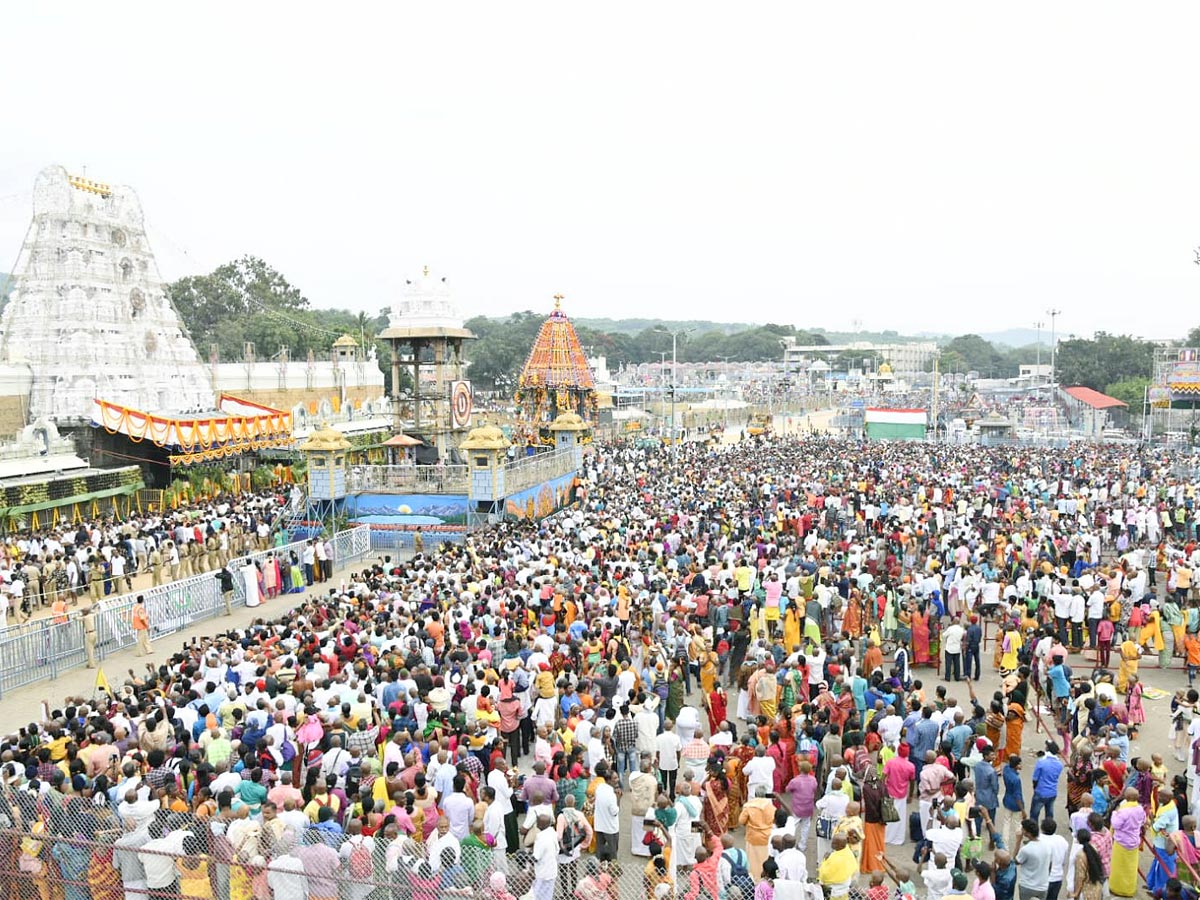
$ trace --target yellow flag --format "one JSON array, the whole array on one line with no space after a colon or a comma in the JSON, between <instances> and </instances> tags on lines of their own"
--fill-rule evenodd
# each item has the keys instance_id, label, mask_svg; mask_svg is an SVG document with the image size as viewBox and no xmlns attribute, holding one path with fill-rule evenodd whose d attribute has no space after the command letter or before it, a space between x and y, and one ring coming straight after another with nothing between
<instances>
[{"instance_id":1,"label":"yellow flag","mask_svg":"<svg viewBox=\"0 0 1200 900\"><path fill-rule=\"evenodd\" d=\"M98 668L95 683L95 692L101 692L102 691L111 697L112 693L110 685L107 678L104 673L102 668Z\"/></svg>"}]
</instances>

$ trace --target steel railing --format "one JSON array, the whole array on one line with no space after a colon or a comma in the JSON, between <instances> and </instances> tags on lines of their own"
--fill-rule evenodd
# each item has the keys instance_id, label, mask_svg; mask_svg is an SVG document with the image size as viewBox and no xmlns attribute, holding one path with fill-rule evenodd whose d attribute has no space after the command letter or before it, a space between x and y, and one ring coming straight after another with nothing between
<instances>
[{"instance_id":1,"label":"steel railing","mask_svg":"<svg viewBox=\"0 0 1200 900\"><path fill-rule=\"evenodd\" d=\"M215 572L209 572L100 602L94 617L97 630L97 659L135 645L131 621L132 610L138 596L144 596L150 620L152 640L176 633L196 622L222 615L226 609ZM19 687L56 678L61 673L86 664L82 613L76 609L62 622L49 618L11 628L0 635L0 695ZM335 534L332 542L335 568L360 560L371 553L371 530L365 524ZM287 559L290 552L302 553L306 541L298 541L233 558L230 565L235 572L245 566L262 562L274 554ZM235 577L232 607L245 606L247 585L242 577Z\"/></svg>"}]
</instances>

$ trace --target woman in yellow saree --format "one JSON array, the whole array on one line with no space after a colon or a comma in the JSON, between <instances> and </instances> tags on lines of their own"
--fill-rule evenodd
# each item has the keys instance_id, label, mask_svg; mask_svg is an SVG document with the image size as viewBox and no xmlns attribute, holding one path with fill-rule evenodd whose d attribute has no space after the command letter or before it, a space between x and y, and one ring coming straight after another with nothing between
<instances>
[{"instance_id":1,"label":"woman in yellow saree","mask_svg":"<svg viewBox=\"0 0 1200 900\"><path fill-rule=\"evenodd\" d=\"M1137 673L1141 652L1141 646L1128 637L1120 646L1120 663L1118 671L1116 688L1119 694L1123 694L1127 692L1129 677Z\"/></svg>"},{"instance_id":2,"label":"woman in yellow saree","mask_svg":"<svg viewBox=\"0 0 1200 900\"><path fill-rule=\"evenodd\" d=\"M717 665L719 658L717 653L710 649L705 651L704 657L704 661L700 669L699 678L704 696L706 697L714 691L718 669Z\"/></svg>"}]
</instances>

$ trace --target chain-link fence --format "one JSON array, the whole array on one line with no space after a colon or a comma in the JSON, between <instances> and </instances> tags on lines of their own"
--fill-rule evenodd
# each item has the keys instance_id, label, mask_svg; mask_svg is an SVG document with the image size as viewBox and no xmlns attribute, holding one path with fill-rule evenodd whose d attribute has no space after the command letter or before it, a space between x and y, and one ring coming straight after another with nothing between
<instances>
[{"instance_id":1,"label":"chain-link fence","mask_svg":"<svg viewBox=\"0 0 1200 900\"><path fill-rule=\"evenodd\" d=\"M215 572L209 572L101 602L95 615L97 660L135 644L130 614L138 596L144 596L151 625L151 640L173 634L195 623L222 615L225 611L225 601ZM5 632L0 638L0 695L18 687L57 677L60 673L87 664L85 630L81 611L73 611L64 621L45 619ZM332 542L335 569L360 560L371 553L371 535L368 526L358 526L336 534ZM306 542L299 541L231 559L230 567L234 571L265 562L271 555L288 561L291 554L302 555ZM235 576L230 607L244 606L246 602L246 580Z\"/></svg>"},{"instance_id":2,"label":"chain-link fence","mask_svg":"<svg viewBox=\"0 0 1200 900\"><path fill-rule=\"evenodd\" d=\"M685 836L656 825L648 832L656 841L639 840L642 831L624 816L615 855L591 838L590 817L572 808L547 809L549 828L526 830L529 812L519 808L501 823L480 803L456 836L431 800L426 806L407 800L384 812L385 802L351 803L329 793L305 802L298 792L277 804L253 781L214 802L206 791L192 809L174 782L154 800L133 788L121 799L99 779L76 794L0 785L0 890L11 900L433 900L454 897L506 900L532 895L537 900L655 900L660 897L718 900L753 900L755 880L744 873L748 858L741 849L723 853L719 835L693 833L687 866L672 858L672 842L681 848ZM818 886L798 881L789 896L822 900ZM489 824L499 831L503 849L486 829Z\"/></svg>"},{"instance_id":3,"label":"chain-link fence","mask_svg":"<svg viewBox=\"0 0 1200 900\"><path fill-rule=\"evenodd\" d=\"M546 875L529 847L509 854L474 840L445 840L435 832L427 838L335 833L312 824L299 835L273 821L213 819L205 821L181 814L167 815L146 827L129 830L114 816L68 813L37 820L32 830L0 830L0 880L10 900L436 900L447 897L505 900L530 896L558 900L638 900L671 897L719 900L716 867L673 869L664 861L658 869L653 861L603 861L587 850L556 856L549 886L539 891L539 875ZM665 893L653 890L661 883L673 889Z\"/></svg>"}]
</instances>

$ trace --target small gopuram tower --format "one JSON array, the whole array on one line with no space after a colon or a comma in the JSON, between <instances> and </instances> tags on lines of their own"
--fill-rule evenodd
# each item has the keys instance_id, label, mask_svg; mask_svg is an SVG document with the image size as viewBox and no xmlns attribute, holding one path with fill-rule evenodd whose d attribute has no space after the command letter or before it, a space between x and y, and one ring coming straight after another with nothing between
<instances>
[{"instance_id":1,"label":"small gopuram tower","mask_svg":"<svg viewBox=\"0 0 1200 900\"><path fill-rule=\"evenodd\" d=\"M573 325L561 308L562 294L556 294L554 310L540 328L519 379L515 400L518 407L517 436L525 446L553 446L555 441L549 427L561 413L575 413L590 427L596 423L597 400L593 376Z\"/></svg>"},{"instance_id":2,"label":"small gopuram tower","mask_svg":"<svg viewBox=\"0 0 1200 900\"><path fill-rule=\"evenodd\" d=\"M446 279L432 276L426 265L420 278L407 281L402 297L389 311L389 326L378 336L388 342L392 351L391 399L395 413L395 430L421 438L427 446L435 447L439 460L446 461L470 426L473 404L471 386L465 378L464 341L475 339L475 335L463 327L464 321L453 300ZM411 388L401 391L401 370L406 370L411 378Z\"/></svg>"}]
</instances>

